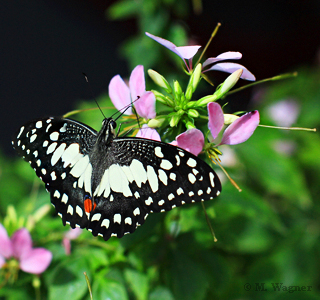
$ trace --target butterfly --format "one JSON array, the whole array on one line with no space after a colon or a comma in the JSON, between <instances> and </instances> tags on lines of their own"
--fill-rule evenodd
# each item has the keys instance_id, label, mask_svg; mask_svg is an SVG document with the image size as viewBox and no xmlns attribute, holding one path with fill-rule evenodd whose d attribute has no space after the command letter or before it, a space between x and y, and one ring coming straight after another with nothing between
<instances>
[{"instance_id":1,"label":"butterfly","mask_svg":"<svg viewBox=\"0 0 320 300\"><path fill-rule=\"evenodd\" d=\"M118 137L115 131L117 126L114 118L105 118L102 123L102 129L98 132L85 124L74 120L55 117L50 117L29 122L21 127L12 143L18 154L31 165L37 175L45 184L46 190L50 193L51 201L57 213L62 219L64 225L68 224L73 228L78 227L87 229L95 236L100 235L107 241L112 235L121 238L126 234L133 233L137 227L143 224L149 213L168 211L183 204L209 200L219 195L221 191L221 184L219 178L209 165L202 160L187 151L172 145L152 140L132 137Z\"/></svg>"}]
</instances>

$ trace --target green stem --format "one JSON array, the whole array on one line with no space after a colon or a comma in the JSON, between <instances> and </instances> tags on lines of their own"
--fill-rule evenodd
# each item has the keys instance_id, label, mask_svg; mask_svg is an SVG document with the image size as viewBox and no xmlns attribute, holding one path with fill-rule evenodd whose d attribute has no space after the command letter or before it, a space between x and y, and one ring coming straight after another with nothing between
<instances>
[{"instance_id":1,"label":"green stem","mask_svg":"<svg viewBox=\"0 0 320 300\"><path fill-rule=\"evenodd\" d=\"M205 215L206 221L208 225L212 235L214 242L217 242L218 241L216 237L213 229L209 218L207 214L206 209L203 202L201 202L202 207Z\"/></svg>"},{"instance_id":2,"label":"green stem","mask_svg":"<svg viewBox=\"0 0 320 300\"><path fill-rule=\"evenodd\" d=\"M41 300L40 288L38 286L36 289L35 287L36 300Z\"/></svg>"},{"instance_id":3,"label":"green stem","mask_svg":"<svg viewBox=\"0 0 320 300\"><path fill-rule=\"evenodd\" d=\"M298 73L296 72L292 72L294 73L287 73L279 75L269 78L264 79L256 82L251 83L228 92L225 96L232 94L252 86L262 83L271 81L275 81L284 79L294 77L296 77Z\"/></svg>"},{"instance_id":4,"label":"green stem","mask_svg":"<svg viewBox=\"0 0 320 300\"><path fill-rule=\"evenodd\" d=\"M316 128L309 128L293 127L285 127L275 126L263 125L259 125L257 126L268 128L278 129L289 130L296 130L307 131L311 131L315 132L317 131Z\"/></svg>"},{"instance_id":5,"label":"green stem","mask_svg":"<svg viewBox=\"0 0 320 300\"><path fill-rule=\"evenodd\" d=\"M92 300L93 300L92 291L90 282L88 277L85 271L84 273L85 279L88 287L90 298Z\"/></svg>"},{"instance_id":6,"label":"green stem","mask_svg":"<svg viewBox=\"0 0 320 300\"><path fill-rule=\"evenodd\" d=\"M86 111L94 110L98 110L100 108L96 107L93 107L95 108L90 108L84 109L74 110L63 115L63 116L61 117L66 118L72 115L80 113ZM101 107L101 109L114 109L114 107Z\"/></svg>"},{"instance_id":7,"label":"green stem","mask_svg":"<svg viewBox=\"0 0 320 300\"><path fill-rule=\"evenodd\" d=\"M195 65L196 67L197 65L201 60L203 56L211 42L214 37L217 33L218 30L221 25L221 23L217 23L217 25L211 35L210 38L207 43L198 60L196 64Z\"/></svg>"}]
</instances>

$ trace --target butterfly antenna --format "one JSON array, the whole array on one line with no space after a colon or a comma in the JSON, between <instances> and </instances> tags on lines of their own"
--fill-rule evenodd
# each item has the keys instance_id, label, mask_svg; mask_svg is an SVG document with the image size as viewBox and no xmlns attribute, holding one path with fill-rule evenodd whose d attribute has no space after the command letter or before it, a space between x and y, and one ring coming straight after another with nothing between
<instances>
[{"instance_id":1,"label":"butterfly antenna","mask_svg":"<svg viewBox=\"0 0 320 300\"><path fill-rule=\"evenodd\" d=\"M131 102L131 103L133 110L134 114L135 114L139 129L141 129L139 119L139 117L135 108L133 105L133 103L140 99L140 96L138 96L136 97L138 98Z\"/></svg>"},{"instance_id":2,"label":"butterfly antenna","mask_svg":"<svg viewBox=\"0 0 320 300\"><path fill-rule=\"evenodd\" d=\"M133 108L134 114L135 114L138 125L138 128L141 129L141 126L139 121L139 117L135 108Z\"/></svg>"},{"instance_id":3,"label":"butterfly antenna","mask_svg":"<svg viewBox=\"0 0 320 300\"><path fill-rule=\"evenodd\" d=\"M133 111L136 117L136 118L138 125L139 129L141 129L140 123L139 121L139 117L137 113L135 108L132 106ZM126 131L123 135L124 137L131 133L134 129L135 128L130 128L130 129Z\"/></svg>"},{"instance_id":4,"label":"butterfly antenna","mask_svg":"<svg viewBox=\"0 0 320 300\"><path fill-rule=\"evenodd\" d=\"M133 102L132 100L131 103L123 108L119 111L113 114L111 117L112 118L115 114L120 113L119 116L114 119L116 122L131 106L132 108L134 113L137 119L138 124L140 129L139 118L135 109L133 105L133 103L140 99L140 96L137 96L137 100L136 98ZM124 136L128 135L132 130L132 128L131 127L124 135ZM117 135L118 136L120 132L121 124L120 124Z\"/></svg>"},{"instance_id":5,"label":"butterfly antenna","mask_svg":"<svg viewBox=\"0 0 320 300\"><path fill-rule=\"evenodd\" d=\"M83 72L82 73L84 76L86 81L89 85L90 91L92 95L93 96L93 93L92 88L88 80L88 79L87 75ZM100 106L95 98L93 97L93 98L97 106L105 119L106 119L106 117L103 112Z\"/></svg>"},{"instance_id":6,"label":"butterfly antenna","mask_svg":"<svg viewBox=\"0 0 320 300\"><path fill-rule=\"evenodd\" d=\"M118 112L114 113L111 117L112 117L118 113L120 112L119 116L115 118L115 121L119 119L131 106L133 108L136 115L137 116L136 112L133 106L133 103L140 99L140 96L137 96L137 99L136 99L129 104L123 108Z\"/></svg>"}]
</instances>

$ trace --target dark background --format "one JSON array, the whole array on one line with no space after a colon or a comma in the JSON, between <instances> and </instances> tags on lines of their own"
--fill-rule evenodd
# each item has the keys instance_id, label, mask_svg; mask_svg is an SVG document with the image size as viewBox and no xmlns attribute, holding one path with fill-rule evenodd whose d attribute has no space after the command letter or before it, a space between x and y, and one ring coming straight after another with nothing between
<instances>
[{"instance_id":1,"label":"dark background","mask_svg":"<svg viewBox=\"0 0 320 300\"><path fill-rule=\"evenodd\" d=\"M119 56L118 47L129 36L137 32L133 21L114 22L108 21L105 16L105 10L113 1L84 1L17 0L13 1L1 1L0 22L1 53L0 58L0 85L1 111L0 122L1 130L0 149L13 156L10 140L13 134L21 124L34 118L51 115L61 115L74 108L77 99L91 99L107 91L109 81L116 73L126 77L129 73L126 61ZM289 1L285 0L273 1L268 0L252 1L213 1L205 0L203 4L203 13L183 21L191 37L204 46L216 23L221 21L222 25L213 45L214 51L211 56L230 50L239 51L243 54L242 64L252 71L258 79L273 76L283 72L291 71L303 64L314 65L317 61L317 55L320 42L320 1L316 0ZM85 82L82 72L88 73L93 93Z\"/></svg>"}]
</instances>

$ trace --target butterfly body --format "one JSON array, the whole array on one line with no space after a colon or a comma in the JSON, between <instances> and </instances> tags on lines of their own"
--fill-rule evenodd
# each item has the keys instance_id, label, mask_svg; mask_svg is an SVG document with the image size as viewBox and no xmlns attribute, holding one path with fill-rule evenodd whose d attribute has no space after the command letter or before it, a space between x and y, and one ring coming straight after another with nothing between
<instances>
[{"instance_id":1,"label":"butterfly body","mask_svg":"<svg viewBox=\"0 0 320 300\"><path fill-rule=\"evenodd\" d=\"M134 232L138 225L142 225L149 213L167 211L187 203L209 200L219 195L222 186L216 174L205 162L183 149L164 143L140 138L128 137L115 137L116 122L111 118L105 119L99 132L80 122L69 119L55 118L45 118L30 122L21 127L13 142L14 147L19 155L29 162L39 178L43 181L51 197L51 201L64 224L69 224L73 228L77 227L89 229L95 236L100 235L106 240L113 236L121 237L125 234Z\"/></svg>"}]
</instances>

